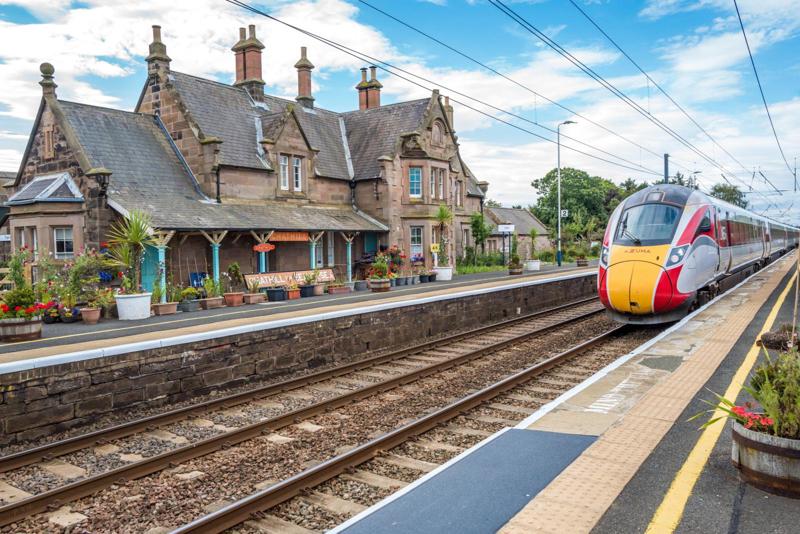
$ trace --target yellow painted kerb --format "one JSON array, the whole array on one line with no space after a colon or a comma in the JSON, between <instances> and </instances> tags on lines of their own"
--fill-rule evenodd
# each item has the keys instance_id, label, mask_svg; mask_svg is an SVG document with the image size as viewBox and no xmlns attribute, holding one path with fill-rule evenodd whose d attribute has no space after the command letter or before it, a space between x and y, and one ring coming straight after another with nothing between
<instances>
[{"instance_id":1,"label":"yellow painted kerb","mask_svg":"<svg viewBox=\"0 0 800 534\"><path fill-rule=\"evenodd\" d=\"M697 442L673 480L665 496L648 525L647 534L662 534L674 532L681 520L688 500L717 441L726 425L725 418L704 429ZM749 351L725 392L724 397L732 400L737 397L756 362L761 349L755 343ZM778 313L795 281L797 274L796 272L778 298L764 323L759 336L772 328ZM726 415L721 410L716 410L711 418L722 417Z\"/></svg>"},{"instance_id":2,"label":"yellow painted kerb","mask_svg":"<svg viewBox=\"0 0 800 534\"><path fill-rule=\"evenodd\" d=\"M610 264L607 272L606 285L611 305L615 310L625 313L642 314L652 313L652 306L653 298L659 278L663 271L662 266L670 245L648 246L625 246L615 245L610 252Z\"/></svg>"}]
</instances>

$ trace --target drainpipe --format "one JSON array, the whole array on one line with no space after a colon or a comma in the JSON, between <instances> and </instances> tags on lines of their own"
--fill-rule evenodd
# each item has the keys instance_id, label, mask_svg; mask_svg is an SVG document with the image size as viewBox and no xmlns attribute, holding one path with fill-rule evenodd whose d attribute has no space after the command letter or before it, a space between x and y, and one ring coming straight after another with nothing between
<instances>
[{"instance_id":1,"label":"drainpipe","mask_svg":"<svg viewBox=\"0 0 800 534\"><path fill-rule=\"evenodd\" d=\"M216 203L220 204L221 202L221 187L220 176L219 167L217 167L215 171L216 183Z\"/></svg>"}]
</instances>

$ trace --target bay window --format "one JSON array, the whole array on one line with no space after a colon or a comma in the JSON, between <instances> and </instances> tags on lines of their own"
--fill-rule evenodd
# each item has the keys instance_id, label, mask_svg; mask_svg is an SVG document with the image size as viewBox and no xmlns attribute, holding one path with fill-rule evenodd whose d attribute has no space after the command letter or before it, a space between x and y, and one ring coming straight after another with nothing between
<instances>
[{"instance_id":1,"label":"bay window","mask_svg":"<svg viewBox=\"0 0 800 534\"><path fill-rule=\"evenodd\" d=\"M409 167L409 196L412 198L421 198L422 194L422 168L418 167Z\"/></svg>"}]
</instances>

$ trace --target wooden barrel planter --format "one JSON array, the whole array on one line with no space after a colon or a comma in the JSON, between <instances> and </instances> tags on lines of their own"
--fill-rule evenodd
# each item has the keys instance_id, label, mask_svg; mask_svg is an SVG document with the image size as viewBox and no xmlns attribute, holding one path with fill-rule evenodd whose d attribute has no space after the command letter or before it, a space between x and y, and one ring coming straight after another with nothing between
<instances>
[{"instance_id":1,"label":"wooden barrel planter","mask_svg":"<svg viewBox=\"0 0 800 534\"><path fill-rule=\"evenodd\" d=\"M369 285L372 292L386 292L390 291L391 285L391 280L387 278L387 279L369 279Z\"/></svg>"},{"instance_id":2,"label":"wooden barrel planter","mask_svg":"<svg viewBox=\"0 0 800 534\"><path fill-rule=\"evenodd\" d=\"M740 471L743 480L752 485L768 492L795 498L800 498L800 440L779 437L747 429L735 420L732 425L732 461Z\"/></svg>"},{"instance_id":3,"label":"wooden barrel planter","mask_svg":"<svg viewBox=\"0 0 800 534\"><path fill-rule=\"evenodd\" d=\"M0 320L0 341L7 342L16 342L40 339L42 330L42 322L40 318L30 320L22 318L16 318L12 319L6 319Z\"/></svg>"}]
</instances>

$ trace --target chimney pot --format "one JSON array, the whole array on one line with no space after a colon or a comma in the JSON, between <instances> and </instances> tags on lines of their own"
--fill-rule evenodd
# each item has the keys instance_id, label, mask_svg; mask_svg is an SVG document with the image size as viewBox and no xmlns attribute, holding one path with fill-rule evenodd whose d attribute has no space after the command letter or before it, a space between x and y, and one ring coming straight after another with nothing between
<instances>
[{"instance_id":1,"label":"chimney pot","mask_svg":"<svg viewBox=\"0 0 800 534\"><path fill-rule=\"evenodd\" d=\"M246 40L247 36L246 32L246 28L240 26L239 31L240 40Z\"/></svg>"},{"instance_id":2,"label":"chimney pot","mask_svg":"<svg viewBox=\"0 0 800 534\"><path fill-rule=\"evenodd\" d=\"M171 60L167 54L166 45L162 42L161 29L161 25L153 25L152 28L153 41L149 44L149 54L146 59L148 66L148 73L152 76L157 75L161 72L168 74Z\"/></svg>"},{"instance_id":3,"label":"chimney pot","mask_svg":"<svg viewBox=\"0 0 800 534\"><path fill-rule=\"evenodd\" d=\"M161 42L161 26L159 25L154 25L152 26L153 36L153 42Z\"/></svg>"},{"instance_id":4,"label":"chimney pot","mask_svg":"<svg viewBox=\"0 0 800 534\"><path fill-rule=\"evenodd\" d=\"M301 49L301 58L296 62L295 66L298 76L298 94L295 100L306 108L313 108L313 103L314 99L312 95L311 71L315 67L307 57L307 49L304 45Z\"/></svg>"},{"instance_id":5,"label":"chimney pot","mask_svg":"<svg viewBox=\"0 0 800 534\"><path fill-rule=\"evenodd\" d=\"M249 25L249 37L252 38L256 38L255 27L256 29L255 25L251 25L253 24Z\"/></svg>"},{"instance_id":6,"label":"chimney pot","mask_svg":"<svg viewBox=\"0 0 800 534\"><path fill-rule=\"evenodd\" d=\"M377 67L375 66L371 66L370 69L371 77L370 81L376 81L376 75Z\"/></svg>"}]
</instances>

